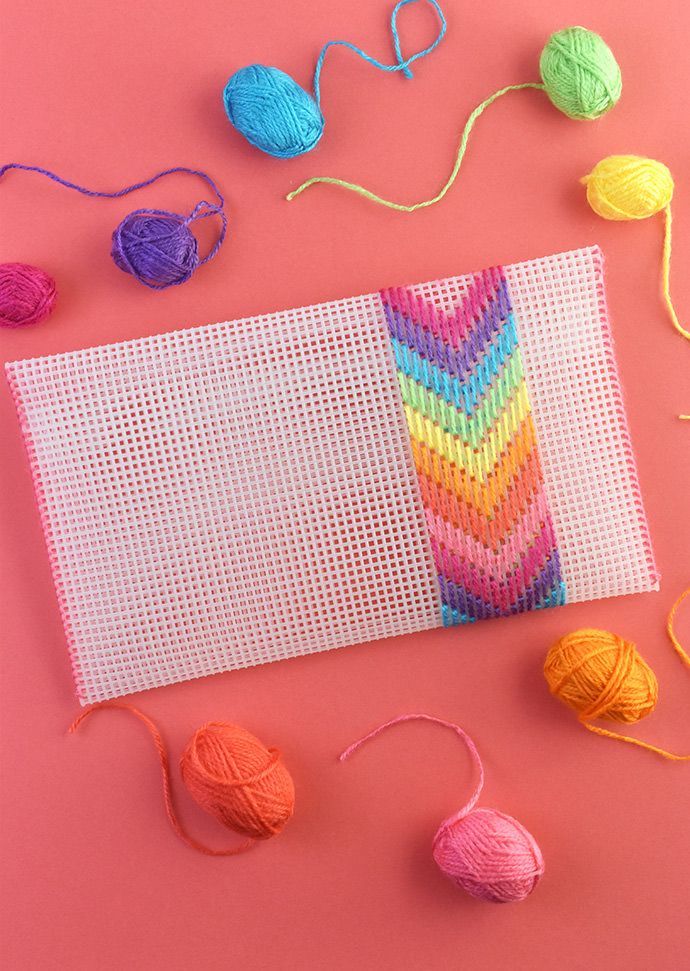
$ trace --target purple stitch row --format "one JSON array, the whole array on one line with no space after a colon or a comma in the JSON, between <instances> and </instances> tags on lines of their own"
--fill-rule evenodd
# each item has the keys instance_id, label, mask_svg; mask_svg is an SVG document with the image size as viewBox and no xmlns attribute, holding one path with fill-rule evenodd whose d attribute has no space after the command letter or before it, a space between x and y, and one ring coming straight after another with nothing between
<instances>
[{"instance_id":1,"label":"purple stitch row","mask_svg":"<svg viewBox=\"0 0 690 971\"><path fill-rule=\"evenodd\" d=\"M498 301L492 300L487 306L468 337L457 350L443 341L385 301L384 309L390 333L394 338L412 348L428 361L462 380L474 369L482 356L490 347L495 337L502 329L508 317L501 314Z\"/></svg>"},{"instance_id":2,"label":"purple stitch row","mask_svg":"<svg viewBox=\"0 0 690 971\"><path fill-rule=\"evenodd\" d=\"M498 328L501 318L497 292L494 292L474 321L467 337L456 348L428 329L409 307L395 306L385 301L398 325L400 339L417 348L427 359L435 361L443 368L455 374L458 368L469 369L478 359L490 337Z\"/></svg>"},{"instance_id":3,"label":"purple stitch row","mask_svg":"<svg viewBox=\"0 0 690 971\"><path fill-rule=\"evenodd\" d=\"M437 540L432 539L432 547L437 568L454 583L464 587L487 601L491 600L499 609L507 609L534 575L536 569L543 563L547 563L555 548L555 536L549 520L534 535L530 547L521 554L517 567L511 573L502 579L481 573L475 564L462 559L459 553L440 545Z\"/></svg>"},{"instance_id":4,"label":"purple stitch row","mask_svg":"<svg viewBox=\"0 0 690 971\"><path fill-rule=\"evenodd\" d=\"M389 288L381 291L381 298L395 310L401 311L403 315L415 320L436 336L458 348L473 327L475 320L482 316L488 304L497 299L501 315L506 316L513 311L504 274L502 267L493 267L474 275L465 295L450 314L415 293L409 288Z\"/></svg>"},{"instance_id":5,"label":"purple stitch row","mask_svg":"<svg viewBox=\"0 0 690 971\"><path fill-rule=\"evenodd\" d=\"M540 602L559 588L561 582L560 561L558 550L554 549L545 567L530 585L506 611L470 593L461 586L454 583L442 574L438 576L442 602L462 614L479 619L502 616L507 616L535 609Z\"/></svg>"}]
</instances>

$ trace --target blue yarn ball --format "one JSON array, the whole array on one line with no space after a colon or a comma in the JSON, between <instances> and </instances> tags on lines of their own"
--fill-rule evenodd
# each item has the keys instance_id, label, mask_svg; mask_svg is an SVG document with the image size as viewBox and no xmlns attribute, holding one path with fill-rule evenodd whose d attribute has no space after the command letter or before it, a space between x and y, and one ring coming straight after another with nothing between
<instances>
[{"instance_id":1,"label":"blue yarn ball","mask_svg":"<svg viewBox=\"0 0 690 971\"><path fill-rule=\"evenodd\" d=\"M313 97L281 69L255 64L243 68L234 73L227 82L223 95L226 114L233 126L253 145L271 156L291 159L313 149L323 134L324 118Z\"/></svg>"}]
</instances>

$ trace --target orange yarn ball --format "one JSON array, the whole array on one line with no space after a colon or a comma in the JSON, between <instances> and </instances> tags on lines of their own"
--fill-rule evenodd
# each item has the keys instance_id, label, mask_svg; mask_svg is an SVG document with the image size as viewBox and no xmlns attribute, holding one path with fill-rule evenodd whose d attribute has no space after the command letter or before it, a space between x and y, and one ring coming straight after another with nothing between
<instances>
[{"instance_id":1,"label":"orange yarn ball","mask_svg":"<svg viewBox=\"0 0 690 971\"><path fill-rule=\"evenodd\" d=\"M180 764L181 774L190 794L199 806L228 828L249 838L241 844L225 849L213 849L191 837L178 819L174 805L168 755L165 744L155 723L139 710L123 702L105 701L86 708L72 724L69 731L74 733L96 710L115 709L127 711L145 725L153 740L159 759L163 780L163 795L166 812L172 828L181 840L197 851L213 856L234 856L279 833L294 811L294 784L276 749L266 747L253 735L241 727L221 722L208 723L195 732L183 753Z\"/></svg>"},{"instance_id":2,"label":"orange yarn ball","mask_svg":"<svg viewBox=\"0 0 690 971\"><path fill-rule=\"evenodd\" d=\"M279 833L293 814L295 794L293 782L276 749L266 748L260 740L243 728L223 722L211 722L199 728L189 742L181 758L180 767L183 780L191 795L198 805L230 829L255 839L267 839Z\"/></svg>"},{"instance_id":3,"label":"orange yarn ball","mask_svg":"<svg viewBox=\"0 0 690 971\"><path fill-rule=\"evenodd\" d=\"M576 711L581 721L600 718L626 723L636 723L654 710L658 696L658 684L655 674L638 652L635 644L605 630L591 629L580 629L564 636L554 643L547 655L544 667L544 674L551 693Z\"/></svg>"}]
</instances>

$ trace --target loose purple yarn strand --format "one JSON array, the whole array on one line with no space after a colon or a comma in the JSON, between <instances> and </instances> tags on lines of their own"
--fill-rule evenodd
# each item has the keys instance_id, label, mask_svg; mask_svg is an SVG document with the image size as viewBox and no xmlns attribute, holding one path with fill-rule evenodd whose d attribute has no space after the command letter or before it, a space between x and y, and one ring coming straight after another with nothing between
<instances>
[{"instance_id":1,"label":"loose purple yarn strand","mask_svg":"<svg viewBox=\"0 0 690 971\"><path fill-rule=\"evenodd\" d=\"M62 178L55 173L38 166L32 166L13 162L0 166L0 179L9 169L14 169L41 174L63 186L89 197L110 198L119 198L151 185L165 176L177 173L189 174L203 179L216 195L218 204L203 200L199 202L185 219L181 220L179 214L171 211L145 208L133 211L118 226L114 236L118 246L120 259L135 278L151 289L162 290L173 284L161 284L151 283L149 279L141 274L128 258L122 244L123 224L132 217L150 215L164 218L189 226L193 221L217 215L221 221L221 229L218 238L207 255L197 263L195 269L212 259L217 253L225 238L227 230L227 218L224 211L225 200L213 179L202 171L185 167L174 167L160 172L148 179L112 192L92 190Z\"/></svg>"},{"instance_id":2,"label":"loose purple yarn strand","mask_svg":"<svg viewBox=\"0 0 690 971\"><path fill-rule=\"evenodd\" d=\"M148 186L165 176L179 172L194 175L203 179L215 193L219 201L219 208L224 208L224 199L212 178L202 171L183 167L174 167L163 171L144 181L136 183L117 191L111 192L103 192L89 189L64 179L49 170L36 166L31 166L13 162L0 166L0 179L9 169L14 169L39 173L64 186L75 190L85 195L93 197L118 198L137 190Z\"/></svg>"}]
</instances>

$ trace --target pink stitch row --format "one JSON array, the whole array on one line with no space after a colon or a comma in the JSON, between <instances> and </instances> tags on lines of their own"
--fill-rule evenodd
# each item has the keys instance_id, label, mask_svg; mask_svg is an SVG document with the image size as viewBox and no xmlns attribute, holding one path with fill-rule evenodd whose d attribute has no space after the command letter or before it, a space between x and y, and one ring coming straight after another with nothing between
<instances>
[{"instance_id":1,"label":"pink stitch row","mask_svg":"<svg viewBox=\"0 0 690 971\"><path fill-rule=\"evenodd\" d=\"M510 534L501 545L499 552L495 552L459 528L455 527L430 508L424 509L430 535L440 544L450 551L474 563L481 564L490 575L501 575L524 554L526 548L536 532L549 517L549 508L543 488L532 501L521 519L513 528Z\"/></svg>"},{"instance_id":2,"label":"pink stitch row","mask_svg":"<svg viewBox=\"0 0 690 971\"><path fill-rule=\"evenodd\" d=\"M555 546L555 535L550 520L547 521L515 569L505 577L497 579L479 570L480 564L470 563L440 545L435 538L431 536L431 543L436 563L441 573L470 592L486 601L490 601L502 611L507 611L517 598L539 573Z\"/></svg>"},{"instance_id":3,"label":"pink stitch row","mask_svg":"<svg viewBox=\"0 0 690 971\"><path fill-rule=\"evenodd\" d=\"M467 338L475 322L484 311L503 281L502 270L496 266L474 275L467 292L452 313L448 314L423 298L414 294L409 288L399 287L386 289L381 292L382 297L389 305L405 314L410 315L432 334L457 349Z\"/></svg>"}]
</instances>

